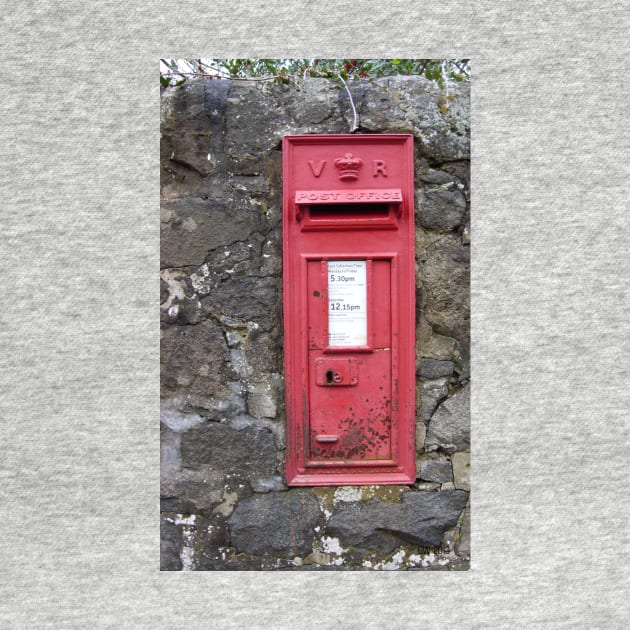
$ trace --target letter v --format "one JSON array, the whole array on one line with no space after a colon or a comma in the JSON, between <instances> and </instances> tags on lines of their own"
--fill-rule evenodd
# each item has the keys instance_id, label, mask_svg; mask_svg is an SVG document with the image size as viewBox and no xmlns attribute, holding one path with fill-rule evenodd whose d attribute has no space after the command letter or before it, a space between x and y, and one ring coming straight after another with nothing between
<instances>
[{"instance_id":1,"label":"letter v","mask_svg":"<svg viewBox=\"0 0 630 630\"><path fill-rule=\"evenodd\" d=\"M326 160L322 160L315 165L313 161L309 160L309 164L314 176L319 177L325 164Z\"/></svg>"}]
</instances>

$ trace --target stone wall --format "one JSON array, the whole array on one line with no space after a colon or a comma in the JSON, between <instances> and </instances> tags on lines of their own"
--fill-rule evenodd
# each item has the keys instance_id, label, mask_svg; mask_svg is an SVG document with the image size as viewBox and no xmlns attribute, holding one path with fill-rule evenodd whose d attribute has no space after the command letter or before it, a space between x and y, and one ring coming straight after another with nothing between
<instances>
[{"instance_id":1,"label":"stone wall","mask_svg":"<svg viewBox=\"0 0 630 630\"><path fill-rule=\"evenodd\" d=\"M287 489L284 478L285 427L282 348L281 136L302 133L349 133L353 112L345 88L327 79L310 79L296 85L218 80L196 80L161 92L161 169L161 569L166 570L220 570L467 569L469 562L470 483L469 202L469 85L461 84L443 89L419 77L392 77L350 86L360 118L359 133L411 132L415 138L417 317L417 480L413 486L372 486Z\"/></svg>"}]
</instances>

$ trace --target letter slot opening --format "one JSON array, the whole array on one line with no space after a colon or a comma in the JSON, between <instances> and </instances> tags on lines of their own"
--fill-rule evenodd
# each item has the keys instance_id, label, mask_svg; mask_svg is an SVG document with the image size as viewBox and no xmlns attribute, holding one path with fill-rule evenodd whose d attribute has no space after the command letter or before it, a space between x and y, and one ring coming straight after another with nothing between
<instances>
[{"instance_id":1,"label":"letter slot opening","mask_svg":"<svg viewBox=\"0 0 630 630\"><path fill-rule=\"evenodd\" d=\"M308 206L309 216L314 219L321 218L330 219L339 218L343 219L361 216L374 216L387 217L389 213L390 208L389 204L382 204L376 203L374 204L330 204L312 205Z\"/></svg>"},{"instance_id":2,"label":"letter slot opening","mask_svg":"<svg viewBox=\"0 0 630 630\"><path fill-rule=\"evenodd\" d=\"M322 204L298 205L298 211L297 216L303 230L323 230L372 229L377 228L396 229L402 203L378 203L364 202L362 203L330 204Z\"/></svg>"}]
</instances>

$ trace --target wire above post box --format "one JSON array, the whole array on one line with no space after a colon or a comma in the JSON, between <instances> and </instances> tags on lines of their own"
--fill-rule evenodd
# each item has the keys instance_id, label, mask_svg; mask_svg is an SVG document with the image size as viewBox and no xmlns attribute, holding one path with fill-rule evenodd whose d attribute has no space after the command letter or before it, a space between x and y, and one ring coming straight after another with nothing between
<instances>
[{"instance_id":1,"label":"wire above post box","mask_svg":"<svg viewBox=\"0 0 630 630\"><path fill-rule=\"evenodd\" d=\"M415 279L413 187L413 136L405 134L351 135L286 136L283 140L283 298L285 341L285 371L287 430L286 482L293 486L320 485L407 484L415 482Z\"/></svg>"}]
</instances>

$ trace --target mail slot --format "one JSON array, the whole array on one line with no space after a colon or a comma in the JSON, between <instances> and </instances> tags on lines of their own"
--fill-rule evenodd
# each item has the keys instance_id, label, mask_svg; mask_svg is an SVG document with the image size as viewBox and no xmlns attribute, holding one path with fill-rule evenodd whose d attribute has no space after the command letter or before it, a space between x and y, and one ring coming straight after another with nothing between
<instances>
[{"instance_id":1,"label":"mail slot","mask_svg":"<svg viewBox=\"0 0 630 630\"><path fill-rule=\"evenodd\" d=\"M406 134L314 135L287 136L283 140L283 298L287 435L286 473L288 486L382 484L407 484L415 482L415 280L413 184L413 137Z\"/></svg>"}]
</instances>

